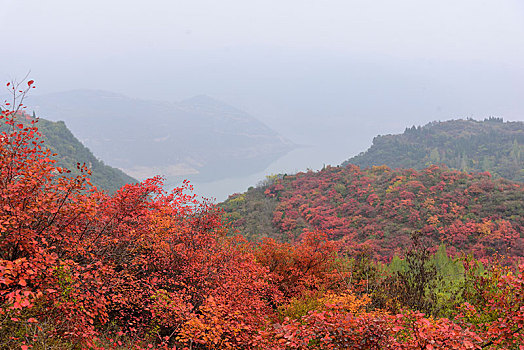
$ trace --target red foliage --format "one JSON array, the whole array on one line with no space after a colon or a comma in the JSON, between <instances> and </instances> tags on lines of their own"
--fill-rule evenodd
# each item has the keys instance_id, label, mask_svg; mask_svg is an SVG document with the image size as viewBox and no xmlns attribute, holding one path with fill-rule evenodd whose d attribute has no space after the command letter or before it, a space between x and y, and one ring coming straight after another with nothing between
<instances>
[{"instance_id":1,"label":"red foliage","mask_svg":"<svg viewBox=\"0 0 524 350\"><path fill-rule=\"evenodd\" d=\"M9 320L2 328L23 329L29 322L44 330L46 335L92 347L96 346L100 332L109 332L115 327L128 336L149 337L165 343L188 342L222 344L232 347L251 338L265 322L265 316L269 309L265 301L274 289L266 281L266 269L253 263L253 257L244 240L225 238L220 215L210 204L196 200L196 196L185 193L191 188L187 183L169 193L163 192L160 178L154 178L138 184L125 186L111 197L90 186L88 169L81 165L82 176L71 177L66 170L54 167L51 153L42 147L35 125L19 128L14 121L21 116L6 111L1 117L11 129L0 136L0 230L0 316Z\"/></svg>"},{"instance_id":2,"label":"red foliage","mask_svg":"<svg viewBox=\"0 0 524 350\"><path fill-rule=\"evenodd\" d=\"M365 243L373 248L377 257L390 257L402 249L413 231L419 230L436 246L443 243L463 251L473 253L479 258L488 257L496 253L517 257L524 256L524 240L521 236L524 225L521 200L524 196L524 189L521 184L500 180L494 180L486 174L469 174L433 166L422 171L396 169L392 170L386 167L379 167L363 170L351 165L347 167L328 167L318 172L299 173L279 180L266 190L266 195L279 199L273 217L273 223L288 238L294 241L306 223L306 228L326 232L331 239L340 239L347 244L348 251L352 252L355 243Z\"/></svg>"},{"instance_id":3,"label":"red foliage","mask_svg":"<svg viewBox=\"0 0 524 350\"><path fill-rule=\"evenodd\" d=\"M506 268L495 265L482 275L477 272L479 267L477 262L471 260L464 263L467 271L466 287L466 297L468 302L463 304L457 318L457 322L469 327L485 340L484 347L491 345L494 347L511 348L524 344L524 280L523 275L524 265L520 265L517 274Z\"/></svg>"},{"instance_id":4,"label":"red foliage","mask_svg":"<svg viewBox=\"0 0 524 350\"><path fill-rule=\"evenodd\" d=\"M326 236L317 232L305 232L300 243L295 245L284 243L279 243L272 239L267 239L260 243L254 252L257 263L265 267L269 270L269 277L272 284L276 286L281 293L285 300L289 301L292 297L299 297L308 291L317 291L333 285L341 278L334 267L334 262L336 250L335 245L332 241L327 240ZM274 302L281 302L280 299Z\"/></svg>"},{"instance_id":5,"label":"red foliage","mask_svg":"<svg viewBox=\"0 0 524 350\"><path fill-rule=\"evenodd\" d=\"M273 329L261 332L262 348L273 349L304 349L308 348L327 349L480 349L483 339L470 330L463 328L447 319L433 319L424 317L423 313L407 312L396 315L392 315L382 312L367 312L361 309L341 309L338 304L328 305L327 310L311 312L299 320L286 318L283 323L273 325ZM350 301L354 303L359 300L354 298Z\"/></svg>"}]
</instances>

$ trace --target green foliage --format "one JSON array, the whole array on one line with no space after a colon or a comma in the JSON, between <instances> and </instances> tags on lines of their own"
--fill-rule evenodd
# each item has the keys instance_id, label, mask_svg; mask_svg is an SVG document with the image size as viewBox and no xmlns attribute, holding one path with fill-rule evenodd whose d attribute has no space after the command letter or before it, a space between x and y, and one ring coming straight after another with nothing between
<instances>
[{"instance_id":1,"label":"green foliage","mask_svg":"<svg viewBox=\"0 0 524 350\"><path fill-rule=\"evenodd\" d=\"M255 188L251 187L245 193L232 195L224 202L219 205L224 212L224 216L227 222L229 222L234 231L242 233L242 235L250 240L257 240L264 237L279 237L278 231L272 224L272 214L277 204L276 199L265 197L264 192L270 181Z\"/></svg>"},{"instance_id":2,"label":"green foliage","mask_svg":"<svg viewBox=\"0 0 524 350\"><path fill-rule=\"evenodd\" d=\"M456 307L462 300L460 294L464 287L464 268L461 260L449 258L444 245L440 246L436 254L432 254L416 240L403 258L396 255L386 267L387 276L378 282L373 294L375 305L379 307L384 307L396 312L404 308L421 311L431 315L442 317L450 317L454 312Z\"/></svg>"},{"instance_id":3,"label":"green foliage","mask_svg":"<svg viewBox=\"0 0 524 350\"><path fill-rule=\"evenodd\" d=\"M346 161L342 165L353 164L363 167L370 167L374 165L386 165L393 168L408 168L421 169L430 165L446 164L448 167L464 171L489 172L496 177L502 177L516 181L524 182L524 122L503 122L501 118L490 118L483 121L467 120L454 120L443 122L433 122L421 127L407 128L403 134L379 136L373 140L373 145L366 151Z\"/></svg>"}]
</instances>

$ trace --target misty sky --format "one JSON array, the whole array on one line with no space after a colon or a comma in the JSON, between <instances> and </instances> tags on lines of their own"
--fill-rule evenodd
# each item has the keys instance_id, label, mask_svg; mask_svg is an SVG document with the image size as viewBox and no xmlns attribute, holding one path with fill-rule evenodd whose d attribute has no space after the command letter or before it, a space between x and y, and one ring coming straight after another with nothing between
<instances>
[{"instance_id":1,"label":"misty sky","mask_svg":"<svg viewBox=\"0 0 524 350\"><path fill-rule=\"evenodd\" d=\"M440 0L436 1L414 0L330 0L235 0L147 1L93 0L84 2L48 0L3 0L0 4L4 48L11 52L27 53L38 59L82 59L81 63L91 60L141 53L149 50L153 53L168 53L181 50L219 50L238 47L278 47L301 50L326 50L334 53L364 55L390 55L395 57L455 60L482 60L524 67L524 6L522 1L492 0ZM23 63L14 68L24 69ZM15 64L15 60L9 60L8 64Z\"/></svg>"},{"instance_id":2,"label":"misty sky","mask_svg":"<svg viewBox=\"0 0 524 350\"><path fill-rule=\"evenodd\" d=\"M23 77L29 69L38 86L37 93L84 88L111 90L135 97L176 101L199 94L208 94L246 110L297 143L330 142L330 147L336 150L327 161L338 162L368 147L374 134L402 132L406 126L461 117L483 118L494 114L512 120L523 120L524 110L524 1L518 0L395 0L263 0L119 1L0 0L1 36L3 47L0 63L0 81Z\"/></svg>"}]
</instances>

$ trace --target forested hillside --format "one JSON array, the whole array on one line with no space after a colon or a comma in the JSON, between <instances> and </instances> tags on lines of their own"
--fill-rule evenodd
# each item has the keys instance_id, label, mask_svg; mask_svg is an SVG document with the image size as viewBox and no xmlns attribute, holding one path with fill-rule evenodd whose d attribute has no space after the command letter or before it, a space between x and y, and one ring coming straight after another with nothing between
<instances>
[{"instance_id":1,"label":"forested hillside","mask_svg":"<svg viewBox=\"0 0 524 350\"><path fill-rule=\"evenodd\" d=\"M124 186L112 194L100 191L88 182L88 164L81 166L76 176L57 166L34 123L20 123L15 112L1 111L0 122L5 125L0 135L0 349L107 349L212 350L401 349L521 349L524 342L524 281L522 273L524 264L516 265L522 254L522 185L505 180L494 180L487 174L469 174L432 167L419 172L378 167L363 171L355 166L332 168L290 176L270 178L264 188L255 189L226 203L247 212L258 211L263 226L273 224L290 242L280 242L270 238L251 243L240 235L232 235L220 212L213 204L198 199L187 182L167 193L159 177ZM454 246L450 252L441 245L435 255L421 243L426 237L434 244L444 242ZM459 260L452 257L460 248L483 258L483 263L470 257ZM389 261L376 261L371 255L385 256L396 252L395 246L407 248ZM497 250L512 256L501 260L492 254Z\"/></svg>"},{"instance_id":2,"label":"forested hillside","mask_svg":"<svg viewBox=\"0 0 524 350\"><path fill-rule=\"evenodd\" d=\"M363 250L371 250L376 257L390 257L408 247L412 232L419 232L435 247L444 243L454 252L461 251L474 254L478 258L491 256L497 252L520 257L524 256L524 188L521 184L502 179L493 179L489 173L467 173L435 166L420 170L393 170L385 166L362 169L353 165L343 167L329 167L317 172L306 172L275 179L274 184L261 188L252 188L245 193L231 196L222 206L233 227L253 238L265 236L270 236L292 242L299 240L304 230L319 230L348 248L350 254Z\"/></svg>"},{"instance_id":3,"label":"forested hillside","mask_svg":"<svg viewBox=\"0 0 524 350\"><path fill-rule=\"evenodd\" d=\"M372 146L366 151L346 161L342 165L353 164L363 167L367 167L375 165L386 165L393 168L408 168L421 169L432 164L445 164L451 168L466 171L488 171L495 177L502 177L516 181L524 182L524 122L505 122L500 118L488 118L483 121L467 120L454 120L442 122L433 122L421 127L415 127L407 128L403 134L378 136L374 138Z\"/></svg>"},{"instance_id":4,"label":"forested hillside","mask_svg":"<svg viewBox=\"0 0 524 350\"><path fill-rule=\"evenodd\" d=\"M42 118L38 118L37 126L45 143L45 147L49 149L52 153L57 155L52 157L56 161L55 166L70 169L74 175L79 174L77 167L77 163L86 164L91 171L90 179L95 186L102 190L114 192L125 184L138 182L120 170L107 165L102 161L96 158L91 151L78 140L67 127L63 121L53 122ZM35 118L24 115L19 117L18 120L28 126L30 120ZM0 125L0 131L5 131L7 128L5 124Z\"/></svg>"}]
</instances>

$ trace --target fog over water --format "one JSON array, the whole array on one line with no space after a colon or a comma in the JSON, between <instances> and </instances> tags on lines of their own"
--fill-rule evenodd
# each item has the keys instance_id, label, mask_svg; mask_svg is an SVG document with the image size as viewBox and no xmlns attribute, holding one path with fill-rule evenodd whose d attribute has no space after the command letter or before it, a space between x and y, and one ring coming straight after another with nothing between
<instances>
[{"instance_id":1,"label":"fog over water","mask_svg":"<svg viewBox=\"0 0 524 350\"><path fill-rule=\"evenodd\" d=\"M277 160L266 169L248 176L195 184L197 193L223 200L229 193L241 191L263 179L266 174L318 169L327 164L336 165L366 149L377 134L401 133L407 126L425 124L431 121L470 117L481 119L490 116L499 116L509 120L524 120L524 2L517 0L496 0L432 1L408 0L391 1L337 0L315 1L306 0L140 1L107 1L95 0L84 3L55 0L0 0L1 37L4 51L0 60L0 82L23 78L28 71L37 84L36 94L84 88L113 91L132 97L176 102L200 94L209 95L247 112L301 147Z\"/></svg>"}]
</instances>

